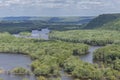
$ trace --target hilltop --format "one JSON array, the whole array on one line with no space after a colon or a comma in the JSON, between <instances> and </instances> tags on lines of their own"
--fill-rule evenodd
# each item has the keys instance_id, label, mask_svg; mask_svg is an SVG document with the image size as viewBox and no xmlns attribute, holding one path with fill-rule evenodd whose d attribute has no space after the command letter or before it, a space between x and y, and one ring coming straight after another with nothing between
<instances>
[{"instance_id":1,"label":"hilltop","mask_svg":"<svg viewBox=\"0 0 120 80\"><path fill-rule=\"evenodd\" d=\"M101 14L103 15L99 15L99 16L95 18L87 24L84 28L85 29L107 29L116 30L120 30L120 14Z\"/></svg>"}]
</instances>

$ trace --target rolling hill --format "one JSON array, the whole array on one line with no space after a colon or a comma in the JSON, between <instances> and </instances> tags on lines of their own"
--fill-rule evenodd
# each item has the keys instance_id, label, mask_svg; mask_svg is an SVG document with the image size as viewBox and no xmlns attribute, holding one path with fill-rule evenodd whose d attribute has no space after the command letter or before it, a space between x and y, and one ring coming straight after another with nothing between
<instances>
[{"instance_id":1,"label":"rolling hill","mask_svg":"<svg viewBox=\"0 0 120 80\"><path fill-rule=\"evenodd\" d=\"M0 32L4 32L17 33L23 31L30 31L34 29L38 29L38 30L42 28L46 28L46 27L50 29L51 30L68 30L81 29L81 24L85 24L91 21L94 17L26 17L22 16L24 17L20 16L22 17L1 17L0 20Z\"/></svg>"},{"instance_id":2,"label":"rolling hill","mask_svg":"<svg viewBox=\"0 0 120 80\"><path fill-rule=\"evenodd\" d=\"M84 28L85 29L105 29L116 30L120 30L120 14L103 14L95 18L87 24Z\"/></svg>"},{"instance_id":3,"label":"rolling hill","mask_svg":"<svg viewBox=\"0 0 120 80\"><path fill-rule=\"evenodd\" d=\"M21 16L19 17L2 17L1 16L0 21L10 21L8 22L13 21L29 21L33 20L31 21L36 20L44 21L50 23L55 23L59 24L57 23L64 24L72 24L70 25L75 24L79 24L77 25L81 24L85 23L84 24L89 22L90 21L94 18L93 16L89 16L81 17L77 16L65 17L31 17L27 16L29 17L25 16Z\"/></svg>"}]
</instances>

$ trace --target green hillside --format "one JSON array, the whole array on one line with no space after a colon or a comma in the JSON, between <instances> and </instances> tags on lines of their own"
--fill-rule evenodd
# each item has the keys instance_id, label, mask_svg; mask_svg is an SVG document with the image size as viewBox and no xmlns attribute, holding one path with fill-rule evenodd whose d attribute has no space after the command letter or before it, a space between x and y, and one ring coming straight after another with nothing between
<instances>
[{"instance_id":1,"label":"green hillside","mask_svg":"<svg viewBox=\"0 0 120 80\"><path fill-rule=\"evenodd\" d=\"M106 29L115 30L119 30L120 32L120 19L116 19L118 20L115 20L111 22L105 24L101 27L99 28L102 29Z\"/></svg>"},{"instance_id":2,"label":"green hillside","mask_svg":"<svg viewBox=\"0 0 120 80\"><path fill-rule=\"evenodd\" d=\"M95 29L99 28L106 29L119 30L120 30L120 24L119 26L120 22L120 14L104 14L102 15L101 15L97 17L94 19L83 28L86 29Z\"/></svg>"}]
</instances>

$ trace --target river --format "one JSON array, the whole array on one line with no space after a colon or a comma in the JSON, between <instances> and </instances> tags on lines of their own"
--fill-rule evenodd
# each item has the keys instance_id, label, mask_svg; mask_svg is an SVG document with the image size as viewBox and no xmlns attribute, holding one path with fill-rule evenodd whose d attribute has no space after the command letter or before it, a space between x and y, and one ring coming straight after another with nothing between
<instances>
[{"instance_id":1,"label":"river","mask_svg":"<svg viewBox=\"0 0 120 80\"><path fill-rule=\"evenodd\" d=\"M80 56L80 60L81 60L85 62L92 63L93 65L93 54L96 49L101 48L101 46L91 46L89 49L89 53L84 55L82 55ZM61 70L61 80L74 80L71 76L65 73L64 70Z\"/></svg>"},{"instance_id":2,"label":"river","mask_svg":"<svg viewBox=\"0 0 120 80\"><path fill-rule=\"evenodd\" d=\"M30 70L30 66L29 65L31 64L32 60L27 56L16 54L12 54L8 53L10 54L4 53L0 53L0 69L5 70L3 71L8 71L16 67L22 67L28 70ZM30 80L35 80L35 79L34 75L26 76L14 75L5 73L1 73L0 75L0 79L1 78L4 80L21 80L25 78L28 78Z\"/></svg>"},{"instance_id":3,"label":"river","mask_svg":"<svg viewBox=\"0 0 120 80\"><path fill-rule=\"evenodd\" d=\"M41 39L48 40L49 39L49 35L47 35L51 32L50 31L48 28L44 28L40 30L32 30L31 34L32 35L28 37L26 36L21 36L18 34L12 34L16 37L20 37L29 38Z\"/></svg>"},{"instance_id":4,"label":"river","mask_svg":"<svg viewBox=\"0 0 120 80\"><path fill-rule=\"evenodd\" d=\"M92 63L93 65L93 54L96 49L101 48L101 46L91 46L89 49L89 53L84 55L82 55L81 54L80 59L85 62Z\"/></svg>"},{"instance_id":5,"label":"river","mask_svg":"<svg viewBox=\"0 0 120 80\"><path fill-rule=\"evenodd\" d=\"M29 38L39 38L47 40L49 40L49 35L48 35L50 31L48 28L43 28L45 29L41 29L41 31L37 30L32 30L31 35ZM85 62L92 63L93 65L93 52L97 49L101 47L99 46L90 46L89 51L89 53L84 55L82 55L80 56L80 60L84 61ZM61 80L73 80L73 78L69 75L65 73L63 69L60 71L61 75ZM21 65L25 67L28 67L24 65L26 65L26 63L29 64L31 63L31 60L27 58L24 60L23 58L23 62L25 63L19 64L19 66ZM18 63L19 63L21 62L15 63L13 62L15 61L12 62L12 61L9 63L14 63L13 65L18 65ZM15 34L16 37L20 37L19 34ZM6 55L6 58L10 56L12 55ZM9 66L13 67L11 65L13 64L9 64ZM33 80L33 78L31 79L30 77L30 80ZM10 60L8 59L10 58L6 59L6 60ZM8 78L11 76L7 76ZM17 79L13 79L11 80L15 80ZM20 59L21 60L23 57ZM4 79L7 80L9 79ZM1 62L1 58L0 60ZM18 78L17 80L19 80Z\"/></svg>"},{"instance_id":6,"label":"river","mask_svg":"<svg viewBox=\"0 0 120 80\"><path fill-rule=\"evenodd\" d=\"M16 67L22 67L27 69L30 70L30 66L29 65L31 64L32 60L27 56L22 55L18 54L12 54L8 53L10 54L4 53L0 53L0 69L2 69L6 71L8 71ZM35 76L34 75L28 76L24 76L16 75L18 76L14 75L10 75L3 73L4 74L0 74L0 78L4 79L5 80L22 80L24 78L28 78L30 80L35 80ZM85 62L92 63L93 63L93 52L97 49L101 47L98 46L91 46L89 50L89 53L84 55L80 56L80 59ZM65 73L63 69L60 71L61 75L61 80L73 80L73 78L69 75Z\"/></svg>"}]
</instances>

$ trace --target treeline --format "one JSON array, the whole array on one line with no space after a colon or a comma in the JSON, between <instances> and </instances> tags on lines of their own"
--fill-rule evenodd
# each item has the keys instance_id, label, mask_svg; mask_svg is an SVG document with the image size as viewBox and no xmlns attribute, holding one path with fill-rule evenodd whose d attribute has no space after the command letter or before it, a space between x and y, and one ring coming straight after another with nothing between
<instances>
[{"instance_id":1,"label":"treeline","mask_svg":"<svg viewBox=\"0 0 120 80\"><path fill-rule=\"evenodd\" d=\"M103 46L107 44L118 43L119 43L120 39L119 31L115 31L101 30L71 30L69 31L60 31L62 32L58 31L52 31L49 36L49 38L55 40L59 40L69 42L79 43L83 43L96 46L96 45L99 46Z\"/></svg>"},{"instance_id":2,"label":"treeline","mask_svg":"<svg viewBox=\"0 0 120 80\"><path fill-rule=\"evenodd\" d=\"M31 69L32 71L36 76L38 80L60 80L59 76L60 77L61 76L60 72L61 68L63 68L65 72L70 73L68 74L72 75L75 79L82 80L119 80L120 78L119 74L120 76L119 68L116 69L109 67L106 68L106 67L99 68L99 66L92 64L86 63L81 61L78 56L89 53L88 52L89 46L85 44L79 43L73 43L58 41L45 41L36 39L24 38L17 38L13 36L8 33L0 33L0 52L9 53L22 54L29 55L33 61L31 65ZM17 70L15 68L15 72L27 72L19 67ZM21 70L23 71L20 71Z\"/></svg>"},{"instance_id":3,"label":"treeline","mask_svg":"<svg viewBox=\"0 0 120 80\"><path fill-rule=\"evenodd\" d=\"M94 54L94 60L100 62L104 63L105 65L110 67L116 70L120 71L120 45L108 45L110 46L106 46L95 51Z\"/></svg>"},{"instance_id":4,"label":"treeline","mask_svg":"<svg viewBox=\"0 0 120 80\"><path fill-rule=\"evenodd\" d=\"M68 30L74 30L83 28L84 26L81 25L84 24L85 24L92 20L95 17L24 17L20 16L22 17L10 17L0 18L0 32L6 32L13 33L17 33L25 31L31 31L35 29L40 30L43 28L47 28L51 30L57 30L61 31Z\"/></svg>"},{"instance_id":5,"label":"treeline","mask_svg":"<svg viewBox=\"0 0 120 80\"><path fill-rule=\"evenodd\" d=\"M67 42L55 41L48 41L48 42L35 39L16 38L16 37L9 35L11 34L5 33L1 33L0 36L0 52L9 53L23 54L28 55L33 59L33 63L31 65L32 70L35 75L38 76L50 77L51 76L60 76L59 70L60 72L60 67L62 67L64 63L64 59L65 60L71 56L72 55L76 55L87 54L88 52L88 50L89 46L84 44L66 43Z\"/></svg>"},{"instance_id":6,"label":"treeline","mask_svg":"<svg viewBox=\"0 0 120 80\"><path fill-rule=\"evenodd\" d=\"M57 30L61 31L68 30L73 30L71 29L75 30L73 29L77 30L75 29L80 29L83 27L80 25L74 25L76 24L72 25L66 24L61 25L61 23L49 23L44 21L36 20L29 20L31 21L27 20L29 21L1 21L0 24L0 32L3 32L16 33L27 31L37 30L35 29L40 30L43 28L47 28L51 30Z\"/></svg>"},{"instance_id":7,"label":"treeline","mask_svg":"<svg viewBox=\"0 0 120 80\"><path fill-rule=\"evenodd\" d=\"M120 72L118 70L114 70L114 69L108 67L107 65L106 69L104 66L100 68L99 67L98 65L94 65L80 61L79 58L77 58L73 56L69 57L66 61L65 59L64 67L64 70L69 73L77 79L75 80L119 80L120 78Z\"/></svg>"},{"instance_id":8,"label":"treeline","mask_svg":"<svg viewBox=\"0 0 120 80\"><path fill-rule=\"evenodd\" d=\"M0 32L6 32L13 33L17 33L25 31L30 31L36 29L41 30L39 29L46 27L41 25L46 23L42 21L15 21L11 22L7 21L3 21L1 22L0 23Z\"/></svg>"}]
</instances>

